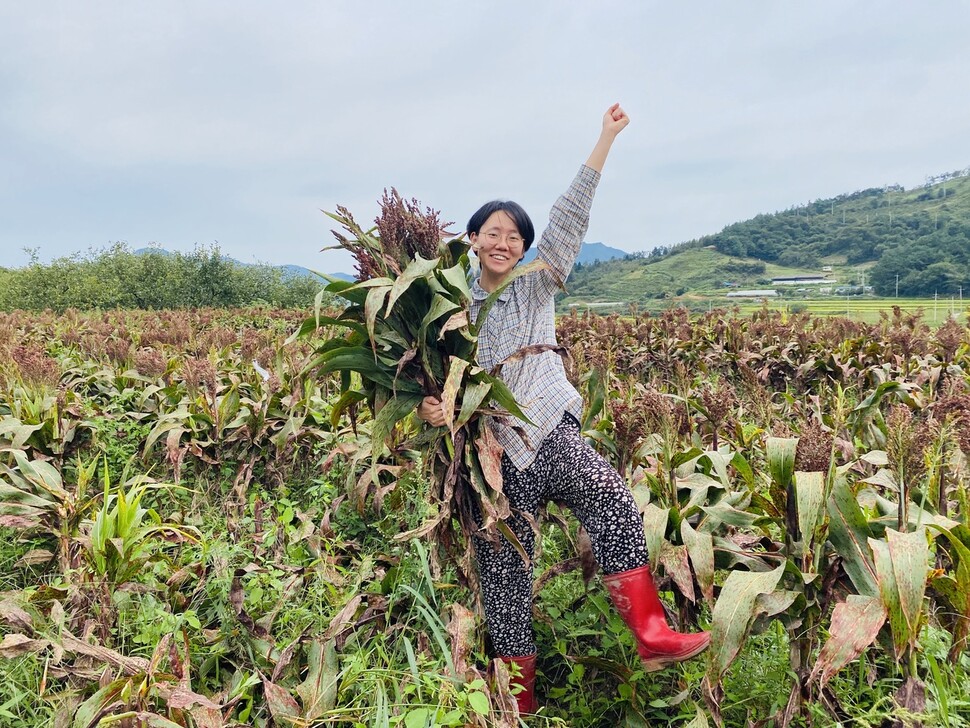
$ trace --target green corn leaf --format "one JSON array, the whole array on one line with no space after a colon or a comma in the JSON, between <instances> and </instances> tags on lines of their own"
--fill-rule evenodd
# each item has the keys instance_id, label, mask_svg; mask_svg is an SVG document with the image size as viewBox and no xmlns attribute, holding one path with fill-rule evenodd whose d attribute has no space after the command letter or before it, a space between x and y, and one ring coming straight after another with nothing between
<instances>
[{"instance_id":1,"label":"green corn leaf","mask_svg":"<svg viewBox=\"0 0 970 728\"><path fill-rule=\"evenodd\" d=\"M500 533L504 536L508 543L517 551L523 562L531 570L533 563L517 536L508 525L505 520L500 520L496 522L496 526Z\"/></svg>"},{"instance_id":2,"label":"green corn leaf","mask_svg":"<svg viewBox=\"0 0 970 728\"><path fill-rule=\"evenodd\" d=\"M926 533L923 528L906 534L887 528L886 541L869 538L869 545L873 552L881 599L888 612L897 659L902 655L906 647L914 646L919 634L923 617L923 600L927 575L929 570L929 550Z\"/></svg>"},{"instance_id":3,"label":"green corn leaf","mask_svg":"<svg viewBox=\"0 0 970 728\"><path fill-rule=\"evenodd\" d=\"M341 416L348 407L366 400L366 393L356 390L348 390L343 393L331 409L330 416L330 421L331 425L335 430L338 426L339 422Z\"/></svg>"},{"instance_id":4,"label":"green corn leaf","mask_svg":"<svg viewBox=\"0 0 970 728\"><path fill-rule=\"evenodd\" d=\"M797 472L794 477L799 527L801 538L802 555L808 555L813 552L813 535L817 527L821 524L824 513L825 491L825 474L821 472Z\"/></svg>"},{"instance_id":5,"label":"green corn leaf","mask_svg":"<svg viewBox=\"0 0 970 728\"><path fill-rule=\"evenodd\" d=\"M456 430L466 425L488 396L492 388L492 384L489 380L475 381L471 378L466 385L462 399L460 412L454 426Z\"/></svg>"},{"instance_id":6,"label":"green corn leaf","mask_svg":"<svg viewBox=\"0 0 970 728\"><path fill-rule=\"evenodd\" d=\"M363 335L366 335L366 328L356 321L345 318L338 318L322 315L311 317L305 320L300 327L287 341L290 342L307 336L326 326L341 327L349 328Z\"/></svg>"},{"instance_id":7,"label":"green corn leaf","mask_svg":"<svg viewBox=\"0 0 970 728\"><path fill-rule=\"evenodd\" d=\"M712 536L708 533L695 531L685 518L681 523L681 538L687 549L694 572L704 598L709 602L713 602L714 594L713 588L715 575L713 541Z\"/></svg>"},{"instance_id":8,"label":"green corn leaf","mask_svg":"<svg viewBox=\"0 0 970 728\"><path fill-rule=\"evenodd\" d=\"M390 285L372 287L368 292L364 304L366 327L368 337L372 344L372 347L376 348L375 333L375 323L383 308L386 299L391 291Z\"/></svg>"},{"instance_id":9,"label":"green corn leaf","mask_svg":"<svg viewBox=\"0 0 970 728\"><path fill-rule=\"evenodd\" d=\"M769 437L766 441L766 455L770 473L775 484L782 488L787 488L791 482L794 474L794 468L795 456L798 442L798 438L787 438Z\"/></svg>"},{"instance_id":10,"label":"green corn leaf","mask_svg":"<svg viewBox=\"0 0 970 728\"><path fill-rule=\"evenodd\" d=\"M435 270L441 258L426 260L417 255L408 265L402 273L393 283L387 303L387 316L390 316L397 301L416 281L423 278Z\"/></svg>"},{"instance_id":11,"label":"green corn leaf","mask_svg":"<svg viewBox=\"0 0 970 728\"><path fill-rule=\"evenodd\" d=\"M755 483L754 473L748 461L741 452L735 452L730 463L741 476L745 483L749 488L753 488Z\"/></svg>"},{"instance_id":12,"label":"green corn leaf","mask_svg":"<svg viewBox=\"0 0 970 728\"><path fill-rule=\"evenodd\" d=\"M415 381L401 380L395 382L396 369L389 365L383 365L375 360L370 350L360 347L343 347L320 356L316 358L311 366L318 369L322 372L337 371L348 371L357 372L388 389L416 393L421 391L420 385Z\"/></svg>"},{"instance_id":13,"label":"green corn leaf","mask_svg":"<svg viewBox=\"0 0 970 728\"><path fill-rule=\"evenodd\" d=\"M709 723L706 715L702 709L698 706L696 709L696 715L691 721L684 726L684 728L709 728Z\"/></svg>"},{"instance_id":14,"label":"green corn leaf","mask_svg":"<svg viewBox=\"0 0 970 728\"><path fill-rule=\"evenodd\" d=\"M642 518L645 539L652 570L656 571L659 561L666 531L669 514L669 509L659 507L649 502L644 509Z\"/></svg>"},{"instance_id":15,"label":"green corn leaf","mask_svg":"<svg viewBox=\"0 0 970 728\"><path fill-rule=\"evenodd\" d=\"M11 448L19 450L23 447L33 433L40 430L45 426L41 423L29 425L23 424L19 419L11 417L0 421L0 440L6 440Z\"/></svg>"},{"instance_id":16,"label":"green corn leaf","mask_svg":"<svg viewBox=\"0 0 970 728\"><path fill-rule=\"evenodd\" d=\"M728 473L728 469L731 463L731 458L723 452L711 450L702 453L701 462L706 459L711 463L711 467L717 478L725 488L730 488L731 484Z\"/></svg>"},{"instance_id":17,"label":"green corn leaf","mask_svg":"<svg viewBox=\"0 0 970 728\"><path fill-rule=\"evenodd\" d=\"M371 436L375 443L384 443L396 423L408 416L417 408L423 398L422 393L414 394L398 392L396 396L391 397L380 409L375 416ZM376 464L380 448L375 447L373 464Z\"/></svg>"},{"instance_id":18,"label":"green corn leaf","mask_svg":"<svg viewBox=\"0 0 970 728\"><path fill-rule=\"evenodd\" d=\"M750 529L761 523L766 523L770 521L762 516L735 508L723 501L712 505L702 506L701 510L707 515L704 520L713 519L715 523L721 523L740 528ZM702 528L706 531L713 532L713 528L705 523Z\"/></svg>"},{"instance_id":19,"label":"green corn leaf","mask_svg":"<svg viewBox=\"0 0 970 728\"><path fill-rule=\"evenodd\" d=\"M365 303L368 289L376 286L378 287L390 285L393 283L392 279L384 277L379 277L360 282L335 281L326 287L325 292L334 294L359 306L363 307Z\"/></svg>"},{"instance_id":20,"label":"green corn leaf","mask_svg":"<svg viewBox=\"0 0 970 728\"><path fill-rule=\"evenodd\" d=\"M934 580L934 587L943 594L953 607L965 618L970 617L970 549L968 545L970 541L970 533L964 525L953 529L942 528L934 525L929 527L939 531L948 541L952 550L950 559L954 566L952 573Z\"/></svg>"},{"instance_id":21,"label":"green corn leaf","mask_svg":"<svg viewBox=\"0 0 970 728\"><path fill-rule=\"evenodd\" d=\"M429 326L435 321L443 316L452 314L461 310L461 305L439 294L435 293L432 297L432 303L427 313L422 321L418 336L418 341L422 342L425 340Z\"/></svg>"},{"instance_id":22,"label":"green corn leaf","mask_svg":"<svg viewBox=\"0 0 970 728\"><path fill-rule=\"evenodd\" d=\"M227 391L218 398L218 404L217 409L219 416L219 420L223 427L234 418L240 409L241 402L237 384L233 384Z\"/></svg>"},{"instance_id":23,"label":"green corn leaf","mask_svg":"<svg viewBox=\"0 0 970 728\"><path fill-rule=\"evenodd\" d=\"M451 267L438 270L438 280L442 282L447 289L459 296L459 300L466 305L472 300L471 290L468 279L468 261L467 256L461 256L457 264Z\"/></svg>"},{"instance_id":24,"label":"green corn leaf","mask_svg":"<svg viewBox=\"0 0 970 728\"><path fill-rule=\"evenodd\" d=\"M524 413L516 401L513 394L508 388L503 381L497 378L491 378L491 398L501 407L517 418L529 424L534 424Z\"/></svg>"},{"instance_id":25,"label":"green corn leaf","mask_svg":"<svg viewBox=\"0 0 970 728\"><path fill-rule=\"evenodd\" d=\"M854 493L844 477L837 477L828 500L828 539L842 559L844 568L857 592L866 596L878 596L879 594L873 556L869 541L873 534Z\"/></svg>"},{"instance_id":26,"label":"green corn leaf","mask_svg":"<svg viewBox=\"0 0 970 728\"><path fill-rule=\"evenodd\" d=\"M605 384L599 369L592 368L586 378L586 388L588 405L584 413L581 428L584 431L592 429L594 422L603 410L607 395Z\"/></svg>"},{"instance_id":27,"label":"green corn leaf","mask_svg":"<svg viewBox=\"0 0 970 728\"><path fill-rule=\"evenodd\" d=\"M303 705L302 717L312 721L333 708L336 702L339 673L339 666L334 639L324 643L317 639L310 642L307 648L307 678L295 688Z\"/></svg>"},{"instance_id":28,"label":"green corn leaf","mask_svg":"<svg viewBox=\"0 0 970 728\"><path fill-rule=\"evenodd\" d=\"M750 629L751 624L757 615L757 602L759 595L770 593L776 589L786 567L782 565L771 571L765 572L753 572L733 571L728 575L712 614L711 644L708 677L716 685L737 655Z\"/></svg>"}]
</instances>

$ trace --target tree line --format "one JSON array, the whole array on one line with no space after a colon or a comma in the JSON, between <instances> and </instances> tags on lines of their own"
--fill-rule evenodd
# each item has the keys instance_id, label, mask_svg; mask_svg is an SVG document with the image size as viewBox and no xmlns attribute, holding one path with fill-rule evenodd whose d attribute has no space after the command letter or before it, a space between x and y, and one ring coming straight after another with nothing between
<instances>
[{"instance_id":1,"label":"tree line","mask_svg":"<svg viewBox=\"0 0 970 728\"><path fill-rule=\"evenodd\" d=\"M191 253L170 253L160 250L132 252L125 243L115 243L107 248L55 259L48 263L41 263L33 250L29 264L20 268L0 268L0 310L43 310L132 308L147 309L173 309L203 307L229 307L263 304L279 307L301 307L310 305L323 284L315 277L290 275L280 268L268 265L242 265L222 255L218 246L199 246Z\"/></svg>"},{"instance_id":2,"label":"tree line","mask_svg":"<svg viewBox=\"0 0 970 728\"><path fill-rule=\"evenodd\" d=\"M849 265L875 263L866 278L878 295L924 297L970 292L970 172L970 168L932 177L926 185L908 191L899 185L867 189L829 199L821 199L781 212L760 215L728 226L718 233L663 249L661 258L698 247L712 247L726 255L755 259L793 268L820 269L825 258L840 256Z\"/></svg>"}]
</instances>

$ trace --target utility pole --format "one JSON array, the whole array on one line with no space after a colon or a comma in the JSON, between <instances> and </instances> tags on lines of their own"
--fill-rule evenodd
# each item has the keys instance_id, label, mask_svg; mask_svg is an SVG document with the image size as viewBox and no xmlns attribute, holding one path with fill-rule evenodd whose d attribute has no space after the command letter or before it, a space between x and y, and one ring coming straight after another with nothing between
<instances>
[{"instance_id":1,"label":"utility pole","mask_svg":"<svg viewBox=\"0 0 970 728\"><path fill-rule=\"evenodd\" d=\"M935 291L934 296L934 322L938 321L937 320L937 311L938 295L938 291Z\"/></svg>"},{"instance_id":2,"label":"utility pole","mask_svg":"<svg viewBox=\"0 0 970 728\"><path fill-rule=\"evenodd\" d=\"M895 289L895 298L899 299L898 298L899 276L899 275L900 274L896 274Z\"/></svg>"}]
</instances>

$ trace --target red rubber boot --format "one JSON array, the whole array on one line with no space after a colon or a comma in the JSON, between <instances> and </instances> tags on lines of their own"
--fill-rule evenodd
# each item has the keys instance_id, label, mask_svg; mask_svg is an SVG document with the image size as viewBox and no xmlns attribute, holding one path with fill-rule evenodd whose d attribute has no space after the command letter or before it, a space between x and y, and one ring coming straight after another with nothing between
<instances>
[{"instance_id":1,"label":"red rubber boot","mask_svg":"<svg viewBox=\"0 0 970 728\"><path fill-rule=\"evenodd\" d=\"M510 676L510 687L517 686L522 686L522 690L515 695L520 715L535 713L538 708L534 692L535 676L536 654L527 656L513 657L499 656L501 660L508 666L514 663L519 666L520 676Z\"/></svg>"},{"instance_id":2,"label":"red rubber boot","mask_svg":"<svg viewBox=\"0 0 970 728\"><path fill-rule=\"evenodd\" d=\"M619 613L636 638L639 653L647 672L661 669L670 663L686 660L700 653L710 644L710 633L704 632L683 634L675 631L668 626L663 606L659 598L649 564L635 569L605 576L603 580Z\"/></svg>"}]
</instances>

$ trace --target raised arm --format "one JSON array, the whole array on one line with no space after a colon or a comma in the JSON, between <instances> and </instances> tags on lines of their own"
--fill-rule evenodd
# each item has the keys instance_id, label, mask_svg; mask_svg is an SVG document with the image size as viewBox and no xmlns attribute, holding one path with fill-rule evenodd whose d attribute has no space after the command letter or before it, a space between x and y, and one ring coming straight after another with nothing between
<instances>
[{"instance_id":1,"label":"raised arm","mask_svg":"<svg viewBox=\"0 0 970 728\"><path fill-rule=\"evenodd\" d=\"M616 136L629 124L629 117L618 103L614 103L604 115L601 134L585 165L601 173L605 162Z\"/></svg>"},{"instance_id":2,"label":"raised arm","mask_svg":"<svg viewBox=\"0 0 970 728\"><path fill-rule=\"evenodd\" d=\"M604 114L600 136L589 157L567 192L558 199L551 211L549 223L541 237L537 256L549 266L549 270L537 273L525 286L529 286L531 295L541 298L554 296L559 285L565 281L572 269L588 227L590 209L602 169L617 134L629 124L629 118L619 104L614 104Z\"/></svg>"}]
</instances>

